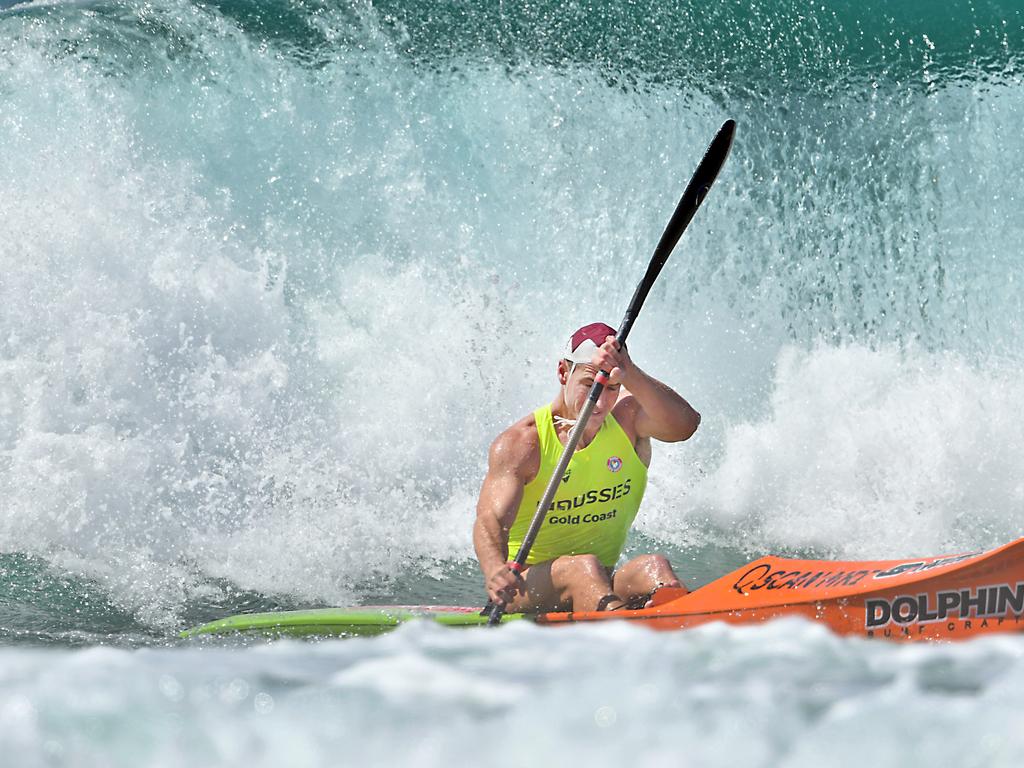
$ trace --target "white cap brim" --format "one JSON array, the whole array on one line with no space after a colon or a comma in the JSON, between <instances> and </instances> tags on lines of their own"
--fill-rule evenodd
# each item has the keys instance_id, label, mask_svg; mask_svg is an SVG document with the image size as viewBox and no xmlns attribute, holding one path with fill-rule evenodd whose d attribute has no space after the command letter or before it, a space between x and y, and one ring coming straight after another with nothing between
<instances>
[{"instance_id":1,"label":"white cap brim","mask_svg":"<svg viewBox=\"0 0 1024 768\"><path fill-rule=\"evenodd\" d=\"M574 352L571 347L571 338L564 347L563 358L577 364L590 364L599 347L590 339L584 339Z\"/></svg>"}]
</instances>

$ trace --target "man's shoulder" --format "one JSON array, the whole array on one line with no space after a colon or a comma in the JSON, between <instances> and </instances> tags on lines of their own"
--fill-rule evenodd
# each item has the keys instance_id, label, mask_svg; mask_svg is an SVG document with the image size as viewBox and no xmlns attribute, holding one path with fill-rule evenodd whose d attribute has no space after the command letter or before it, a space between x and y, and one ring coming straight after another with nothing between
<instances>
[{"instance_id":1,"label":"man's shoulder","mask_svg":"<svg viewBox=\"0 0 1024 768\"><path fill-rule=\"evenodd\" d=\"M535 414L530 413L517 421L503 431L496 437L492 446L500 446L504 448L527 447L537 448L539 444L539 438Z\"/></svg>"},{"instance_id":2,"label":"man's shoulder","mask_svg":"<svg viewBox=\"0 0 1024 768\"><path fill-rule=\"evenodd\" d=\"M611 412L615 419L631 438L635 441L635 424L640 405L636 399L632 394L625 392L620 398L614 406Z\"/></svg>"},{"instance_id":3,"label":"man's shoulder","mask_svg":"<svg viewBox=\"0 0 1024 768\"><path fill-rule=\"evenodd\" d=\"M535 415L531 413L517 421L500 433L493 442L490 449L490 458L492 466L501 466L518 469L528 469L537 463L540 447Z\"/></svg>"}]
</instances>

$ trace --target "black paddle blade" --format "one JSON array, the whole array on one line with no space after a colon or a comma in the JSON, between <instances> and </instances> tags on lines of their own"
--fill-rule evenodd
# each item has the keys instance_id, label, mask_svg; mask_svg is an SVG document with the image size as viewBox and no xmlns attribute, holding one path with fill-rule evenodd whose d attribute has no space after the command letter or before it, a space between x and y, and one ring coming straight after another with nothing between
<instances>
[{"instance_id":1,"label":"black paddle blade","mask_svg":"<svg viewBox=\"0 0 1024 768\"><path fill-rule=\"evenodd\" d=\"M731 149L735 133L736 124L734 120L730 119L725 121L708 148L685 190L655 250L651 265L661 268L673 250L715 181Z\"/></svg>"},{"instance_id":2,"label":"black paddle blade","mask_svg":"<svg viewBox=\"0 0 1024 768\"><path fill-rule=\"evenodd\" d=\"M624 343L638 314L649 292L676 245L710 190L726 160L731 149L735 133L736 122L729 118L723 124L709 146L685 190L655 250L644 277L638 285L617 333L617 339L620 344Z\"/></svg>"}]
</instances>

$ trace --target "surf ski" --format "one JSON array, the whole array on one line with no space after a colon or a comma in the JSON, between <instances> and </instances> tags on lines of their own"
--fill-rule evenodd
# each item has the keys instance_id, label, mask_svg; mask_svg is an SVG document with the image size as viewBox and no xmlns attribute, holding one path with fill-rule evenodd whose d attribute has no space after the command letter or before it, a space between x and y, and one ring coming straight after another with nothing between
<instances>
[{"instance_id":1,"label":"surf ski","mask_svg":"<svg viewBox=\"0 0 1024 768\"><path fill-rule=\"evenodd\" d=\"M504 615L501 622L527 620L548 626L608 621L627 621L656 630L681 630L717 621L733 624L754 624L784 617L799 617L824 624L837 634L897 640L954 640L1024 630L1024 538L993 550L905 560L865 561L801 560L767 556L751 562L691 592L665 587L654 594L650 608L596 612L559 612ZM486 625L489 619L475 606L367 606L235 615L198 626L181 633L186 638L214 635L251 634L270 636L356 636L380 634L411 620L430 620L446 626L469 627Z\"/></svg>"}]
</instances>

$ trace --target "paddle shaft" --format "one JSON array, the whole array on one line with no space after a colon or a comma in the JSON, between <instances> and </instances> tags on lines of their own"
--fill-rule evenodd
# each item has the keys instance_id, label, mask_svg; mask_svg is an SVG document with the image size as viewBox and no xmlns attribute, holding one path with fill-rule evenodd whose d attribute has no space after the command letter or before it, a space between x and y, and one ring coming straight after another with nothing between
<instances>
[{"instance_id":1,"label":"paddle shaft","mask_svg":"<svg viewBox=\"0 0 1024 768\"><path fill-rule=\"evenodd\" d=\"M684 192L655 250L646 272L636 289L616 334L618 345L623 346L658 275L713 184L730 150L735 130L735 122L727 119L715 136ZM524 569L530 551L556 493L560 482L581 438L592 412L608 381L609 373L602 370L596 375L587 400L567 440L565 447L540 501L514 560L509 563L509 568L518 573ZM499 623L504 612L504 604L490 603L489 626Z\"/></svg>"}]
</instances>

